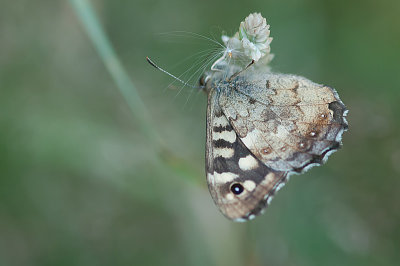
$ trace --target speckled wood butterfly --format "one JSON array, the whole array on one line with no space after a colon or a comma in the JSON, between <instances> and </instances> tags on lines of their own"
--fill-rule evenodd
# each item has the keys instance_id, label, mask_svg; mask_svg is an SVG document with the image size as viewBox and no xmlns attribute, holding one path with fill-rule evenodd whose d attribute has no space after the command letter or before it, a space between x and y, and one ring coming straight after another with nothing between
<instances>
[{"instance_id":1,"label":"speckled wood butterfly","mask_svg":"<svg viewBox=\"0 0 400 266\"><path fill-rule=\"evenodd\" d=\"M346 108L333 88L315 83L303 77L294 75L274 73L269 70L268 63L272 58L269 46L272 39L269 35L269 26L260 14L253 13L242 22L238 32L232 37L222 36L226 48L221 58L212 65L211 70L200 79L200 86L208 94L206 153L206 171L209 190L215 203L226 217L235 221L246 221L261 213L269 204L275 193L287 182L290 175L294 173L302 173L313 166L322 164L341 144L342 133L347 129Z\"/></svg>"}]
</instances>

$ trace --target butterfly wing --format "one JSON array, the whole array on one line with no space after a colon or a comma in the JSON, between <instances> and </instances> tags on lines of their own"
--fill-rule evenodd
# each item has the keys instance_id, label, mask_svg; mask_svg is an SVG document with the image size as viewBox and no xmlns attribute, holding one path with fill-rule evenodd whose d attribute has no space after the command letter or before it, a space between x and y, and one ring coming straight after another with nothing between
<instances>
[{"instance_id":1,"label":"butterfly wing","mask_svg":"<svg viewBox=\"0 0 400 266\"><path fill-rule=\"evenodd\" d=\"M250 150L253 155L268 167L277 171L293 171L300 172L309 166L322 163L331 153L339 148L342 134L347 128L345 117L347 111L334 89L314 83L302 77L291 75L279 74L251 73L251 75L241 75L237 77L228 85L231 88L222 88L218 103L226 117L244 145Z\"/></svg>"},{"instance_id":2,"label":"butterfly wing","mask_svg":"<svg viewBox=\"0 0 400 266\"><path fill-rule=\"evenodd\" d=\"M232 127L219 105L218 98L221 96L217 90L213 90L208 94L207 128L206 163L207 181L210 192L214 201L221 211L227 218L239 221L244 221L253 218L265 208L272 198L274 194L286 181L287 172L272 170L255 157L245 146Z\"/></svg>"}]
</instances>

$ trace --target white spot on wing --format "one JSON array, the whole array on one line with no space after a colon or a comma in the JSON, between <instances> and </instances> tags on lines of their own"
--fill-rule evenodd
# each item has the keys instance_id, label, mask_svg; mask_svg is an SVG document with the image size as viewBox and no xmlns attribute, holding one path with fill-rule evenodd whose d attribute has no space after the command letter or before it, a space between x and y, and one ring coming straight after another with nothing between
<instances>
[{"instance_id":1,"label":"white spot on wing","mask_svg":"<svg viewBox=\"0 0 400 266\"><path fill-rule=\"evenodd\" d=\"M252 130L254 131L249 132L246 136L247 137L242 138L242 140L246 147L250 148L248 149L252 149L254 148L256 143L257 143L258 136L259 136L261 132L257 129Z\"/></svg>"},{"instance_id":2,"label":"white spot on wing","mask_svg":"<svg viewBox=\"0 0 400 266\"><path fill-rule=\"evenodd\" d=\"M239 177L238 175L233 173L229 172L220 173L214 172L213 176L216 183L225 183L230 182Z\"/></svg>"},{"instance_id":3,"label":"white spot on wing","mask_svg":"<svg viewBox=\"0 0 400 266\"><path fill-rule=\"evenodd\" d=\"M234 143L236 140L236 133L233 131L222 131L221 133L217 132L213 132L213 140L215 140L222 139L231 143Z\"/></svg>"},{"instance_id":4,"label":"white spot on wing","mask_svg":"<svg viewBox=\"0 0 400 266\"><path fill-rule=\"evenodd\" d=\"M226 116L223 116L219 117L214 117L213 120L213 125L216 126L223 126L228 125L228 120L224 117Z\"/></svg>"},{"instance_id":5,"label":"white spot on wing","mask_svg":"<svg viewBox=\"0 0 400 266\"><path fill-rule=\"evenodd\" d=\"M272 172L268 173L265 177L265 181L268 185L268 183L272 183L274 179L274 174Z\"/></svg>"},{"instance_id":6,"label":"white spot on wing","mask_svg":"<svg viewBox=\"0 0 400 266\"><path fill-rule=\"evenodd\" d=\"M234 150L231 148L214 148L213 152L213 156L216 157L220 156L226 158L231 158L234 154Z\"/></svg>"},{"instance_id":7,"label":"white spot on wing","mask_svg":"<svg viewBox=\"0 0 400 266\"><path fill-rule=\"evenodd\" d=\"M234 195L232 193L228 193L227 195L226 193L226 199L229 200L233 200L234 199Z\"/></svg>"},{"instance_id":8,"label":"white spot on wing","mask_svg":"<svg viewBox=\"0 0 400 266\"><path fill-rule=\"evenodd\" d=\"M238 163L241 170L245 171L254 169L258 167L258 163L256 159L251 155L249 155L243 158L240 158Z\"/></svg>"},{"instance_id":9,"label":"white spot on wing","mask_svg":"<svg viewBox=\"0 0 400 266\"><path fill-rule=\"evenodd\" d=\"M251 191L253 191L255 189L256 185L254 181L250 180L246 180L243 184L243 186L246 190Z\"/></svg>"}]
</instances>

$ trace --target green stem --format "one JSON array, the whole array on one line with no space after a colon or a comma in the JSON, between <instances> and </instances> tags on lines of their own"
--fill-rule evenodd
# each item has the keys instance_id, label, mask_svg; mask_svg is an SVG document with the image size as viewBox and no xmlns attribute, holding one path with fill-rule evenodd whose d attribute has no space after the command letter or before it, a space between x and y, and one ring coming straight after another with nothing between
<instances>
[{"instance_id":1,"label":"green stem","mask_svg":"<svg viewBox=\"0 0 400 266\"><path fill-rule=\"evenodd\" d=\"M99 21L89 1L87 0L69 0L75 9L81 22L89 36L89 37L102 60L124 98L127 102L135 118L139 122L140 130L153 141L159 142L161 145L161 139L157 133L147 110L137 90L133 84L117 56L109 40L106 36L100 25Z\"/></svg>"},{"instance_id":2,"label":"green stem","mask_svg":"<svg viewBox=\"0 0 400 266\"><path fill-rule=\"evenodd\" d=\"M156 159L158 166L166 167L171 171L187 180L198 183L199 177L187 161L179 158L167 149L159 135L145 106L139 94L117 56L109 40L106 36L92 7L89 0L70 0L71 5L73 6L78 16L97 52L101 58L123 97L129 105L133 115L139 124L139 129L143 135L147 137L154 147L158 149L159 155Z\"/></svg>"}]
</instances>

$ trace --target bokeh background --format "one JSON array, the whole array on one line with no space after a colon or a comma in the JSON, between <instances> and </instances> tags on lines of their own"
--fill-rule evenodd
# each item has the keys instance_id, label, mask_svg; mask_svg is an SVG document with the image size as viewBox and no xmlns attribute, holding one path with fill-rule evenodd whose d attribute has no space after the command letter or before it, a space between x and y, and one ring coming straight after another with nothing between
<instances>
[{"instance_id":1,"label":"bokeh background","mask_svg":"<svg viewBox=\"0 0 400 266\"><path fill-rule=\"evenodd\" d=\"M81 21L91 16L77 12L80 1L5 1L0 6L0 265L397 265L400 261L400 67L400 0L329 0L187 1L177 0L91 1L95 13L133 85L125 82L119 87L106 67ZM181 75L194 63L198 52L215 47L212 43L186 34L177 34L172 31L187 31L218 39L223 29L232 34L248 13L260 11L271 25L273 60L273 71L303 75L314 81L335 87L349 110L349 131L344 134L343 149L331 156L327 164L293 178L278 194L265 214L246 224L231 223L219 213L207 191L204 170L204 154L206 98L204 94L172 82L170 78L148 65L144 56L149 56L173 73ZM129 89L124 96L119 92L121 87ZM136 88L140 97L128 92ZM154 139L158 134L164 146Z\"/></svg>"}]
</instances>

